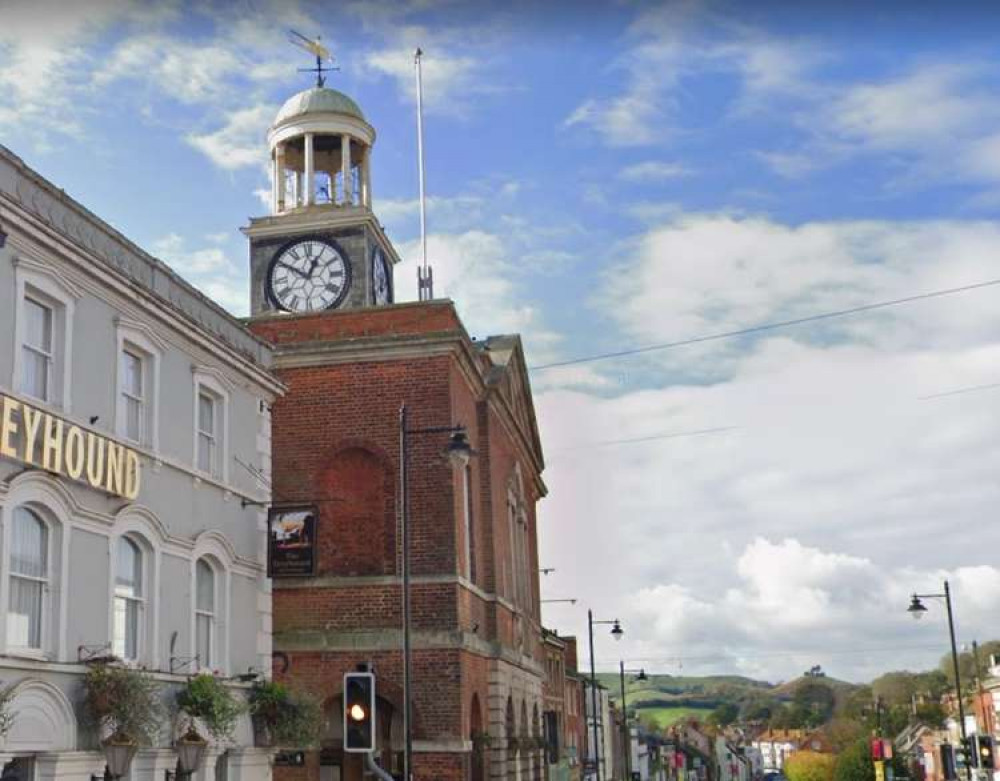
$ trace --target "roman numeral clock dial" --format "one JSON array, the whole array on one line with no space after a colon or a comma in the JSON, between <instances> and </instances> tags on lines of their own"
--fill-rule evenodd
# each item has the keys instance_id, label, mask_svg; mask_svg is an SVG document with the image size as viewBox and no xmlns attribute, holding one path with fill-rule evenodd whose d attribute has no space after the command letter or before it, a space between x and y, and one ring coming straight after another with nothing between
<instances>
[{"instance_id":1,"label":"roman numeral clock dial","mask_svg":"<svg viewBox=\"0 0 1000 781\"><path fill-rule=\"evenodd\" d=\"M350 286L350 268L339 248L330 242L320 239L304 239L288 244L278 251L271 262L267 277L268 296L276 307L289 312L304 313L334 308L342 302Z\"/></svg>"}]
</instances>

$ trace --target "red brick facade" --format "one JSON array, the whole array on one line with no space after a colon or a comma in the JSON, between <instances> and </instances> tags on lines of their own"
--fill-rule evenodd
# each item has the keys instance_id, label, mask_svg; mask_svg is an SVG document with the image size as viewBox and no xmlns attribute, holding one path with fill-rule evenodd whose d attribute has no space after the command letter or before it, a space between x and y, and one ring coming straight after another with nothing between
<instances>
[{"instance_id":1,"label":"red brick facade","mask_svg":"<svg viewBox=\"0 0 1000 781\"><path fill-rule=\"evenodd\" d=\"M276 768L278 781L361 781L361 762L342 753L340 699L343 673L366 661L374 664L378 680L380 764L401 773L401 608L398 489L400 404L407 404L410 429L464 425L476 454L465 471L444 456L447 433L410 436L409 471L413 635L412 698L415 779L430 781L542 778L542 681L544 664L539 617L535 504L546 492L541 479L542 459L519 338L503 336L476 343L469 338L449 301L302 315L264 315L250 321L252 330L276 346L276 372L289 391L272 409L274 502L317 504L319 511L316 577L274 580L274 646L281 654L274 674L323 696L330 717L321 752L312 752L304 768Z\"/></svg>"}]
</instances>

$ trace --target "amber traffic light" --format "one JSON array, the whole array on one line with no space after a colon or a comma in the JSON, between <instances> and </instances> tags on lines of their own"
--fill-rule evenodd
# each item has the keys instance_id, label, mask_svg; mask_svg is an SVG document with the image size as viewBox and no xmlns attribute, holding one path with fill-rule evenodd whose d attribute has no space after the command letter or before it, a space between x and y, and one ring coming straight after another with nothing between
<instances>
[{"instance_id":1,"label":"amber traffic light","mask_svg":"<svg viewBox=\"0 0 1000 781\"><path fill-rule=\"evenodd\" d=\"M350 752L371 752L375 750L375 682L373 673L363 672L345 673L344 680L344 750Z\"/></svg>"}]
</instances>

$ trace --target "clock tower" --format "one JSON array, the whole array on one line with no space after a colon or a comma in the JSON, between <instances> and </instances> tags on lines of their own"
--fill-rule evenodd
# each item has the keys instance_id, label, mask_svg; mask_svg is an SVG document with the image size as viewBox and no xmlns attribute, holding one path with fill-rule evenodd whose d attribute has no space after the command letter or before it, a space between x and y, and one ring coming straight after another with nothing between
<instances>
[{"instance_id":1,"label":"clock tower","mask_svg":"<svg viewBox=\"0 0 1000 781\"><path fill-rule=\"evenodd\" d=\"M250 241L251 315L282 312L297 314L387 305L393 302L392 268L400 260L372 211L370 163L376 132L353 99L334 89L318 86L300 92L285 102L268 132L272 178L269 216L253 218L244 230Z\"/></svg>"}]
</instances>

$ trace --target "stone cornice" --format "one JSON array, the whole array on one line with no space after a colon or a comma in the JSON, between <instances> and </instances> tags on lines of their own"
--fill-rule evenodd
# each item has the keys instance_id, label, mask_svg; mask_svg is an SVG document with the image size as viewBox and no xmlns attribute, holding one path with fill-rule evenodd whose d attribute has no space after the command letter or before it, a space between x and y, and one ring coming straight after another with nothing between
<instances>
[{"instance_id":1,"label":"stone cornice","mask_svg":"<svg viewBox=\"0 0 1000 781\"><path fill-rule=\"evenodd\" d=\"M234 317L183 279L164 263L147 253L98 217L42 177L6 148L0 145L0 204L6 201L12 209L17 209L34 221L34 228L45 232L50 241L55 238L90 256L88 266L91 273L96 270L93 259L115 276L175 309L189 321L243 356L259 365L266 365L264 343L253 335ZM65 246L52 247L67 255Z\"/></svg>"},{"instance_id":2,"label":"stone cornice","mask_svg":"<svg viewBox=\"0 0 1000 781\"><path fill-rule=\"evenodd\" d=\"M305 653L342 653L402 651L402 630L397 628L378 628L369 630L354 631L324 630L302 630L274 631L273 644L276 651ZM544 674L543 666L530 657L518 653L499 643L484 640L474 633L462 631L441 631L413 630L411 634L412 649L417 650L460 650L488 658L502 660L540 677Z\"/></svg>"}]
</instances>

